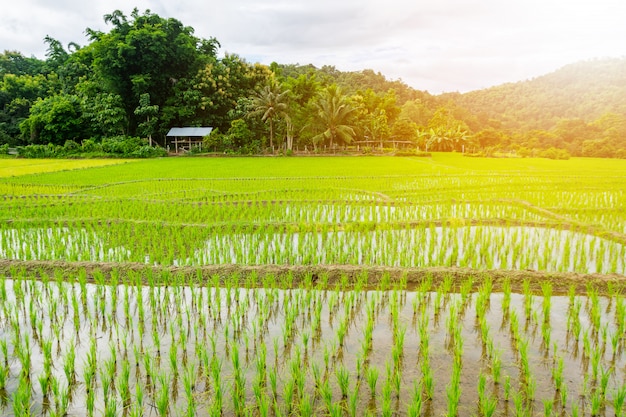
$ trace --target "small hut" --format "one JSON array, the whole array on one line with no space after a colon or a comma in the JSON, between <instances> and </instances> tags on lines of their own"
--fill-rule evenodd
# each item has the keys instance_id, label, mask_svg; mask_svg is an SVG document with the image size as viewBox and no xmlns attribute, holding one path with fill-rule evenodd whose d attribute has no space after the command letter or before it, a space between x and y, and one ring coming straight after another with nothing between
<instances>
[{"instance_id":1,"label":"small hut","mask_svg":"<svg viewBox=\"0 0 626 417\"><path fill-rule=\"evenodd\" d=\"M166 136L169 142L173 146L176 153L180 151L188 151L195 146L201 146L204 137L210 134L213 129L212 127L175 127L170 129Z\"/></svg>"}]
</instances>

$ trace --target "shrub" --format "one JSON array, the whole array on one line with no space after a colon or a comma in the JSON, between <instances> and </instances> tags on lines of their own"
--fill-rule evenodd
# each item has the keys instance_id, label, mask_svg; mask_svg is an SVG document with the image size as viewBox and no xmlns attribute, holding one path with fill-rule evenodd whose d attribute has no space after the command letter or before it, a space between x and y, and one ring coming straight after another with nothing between
<instances>
[{"instance_id":1,"label":"shrub","mask_svg":"<svg viewBox=\"0 0 626 417\"><path fill-rule=\"evenodd\" d=\"M68 155L79 153L81 150L81 145L76 142L72 140L66 140L64 144L63 149L64 153Z\"/></svg>"},{"instance_id":2,"label":"shrub","mask_svg":"<svg viewBox=\"0 0 626 417\"><path fill-rule=\"evenodd\" d=\"M147 145L145 145L132 152L129 156L136 158L147 158L164 157L168 155L167 150L163 148L159 147L154 147Z\"/></svg>"},{"instance_id":3,"label":"shrub","mask_svg":"<svg viewBox=\"0 0 626 417\"><path fill-rule=\"evenodd\" d=\"M393 154L396 156L402 156L423 157L429 157L433 155L429 152L425 152L417 150L398 150Z\"/></svg>"},{"instance_id":4,"label":"shrub","mask_svg":"<svg viewBox=\"0 0 626 417\"><path fill-rule=\"evenodd\" d=\"M82 152L87 153L98 153L103 152L102 145L99 143L95 142L95 140L91 139L87 139L82 141Z\"/></svg>"},{"instance_id":5,"label":"shrub","mask_svg":"<svg viewBox=\"0 0 626 417\"><path fill-rule=\"evenodd\" d=\"M538 156L545 158L559 160L568 160L570 157L570 153L565 150L552 147L547 149L540 152Z\"/></svg>"},{"instance_id":6,"label":"shrub","mask_svg":"<svg viewBox=\"0 0 626 417\"><path fill-rule=\"evenodd\" d=\"M63 147L56 145L50 143L46 145L30 145L18 148L18 156L25 158L55 158L59 157L63 155Z\"/></svg>"},{"instance_id":7,"label":"shrub","mask_svg":"<svg viewBox=\"0 0 626 417\"><path fill-rule=\"evenodd\" d=\"M51 144L45 145L30 145L18 148L18 153L20 157L27 158L104 158L109 157L142 158L150 158L167 156L167 152L165 149L152 147L146 144L142 139L134 137L118 136L104 139L102 144L96 142L92 139L83 140L82 145L68 139L63 146Z\"/></svg>"},{"instance_id":8,"label":"shrub","mask_svg":"<svg viewBox=\"0 0 626 417\"><path fill-rule=\"evenodd\" d=\"M119 156L132 156L133 153L137 151L146 144L140 137L120 136L116 136L114 137L104 138L102 141L102 150L107 153Z\"/></svg>"}]
</instances>

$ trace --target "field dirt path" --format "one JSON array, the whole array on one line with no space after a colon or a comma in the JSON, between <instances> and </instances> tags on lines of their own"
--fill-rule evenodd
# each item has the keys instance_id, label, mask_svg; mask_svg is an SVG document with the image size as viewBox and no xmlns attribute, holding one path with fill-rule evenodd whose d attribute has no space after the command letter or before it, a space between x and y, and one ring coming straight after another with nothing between
<instances>
[{"instance_id":1,"label":"field dirt path","mask_svg":"<svg viewBox=\"0 0 626 417\"><path fill-rule=\"evenodd\" d=\"M197 284L204 285L212 285L214 276L218 276L221 282L234 275L239 276L241 282L252 276L256 276L258 285L263 284L263 278L274 277L276 286L300 287L308 283L315 285L321 280L331 289L340 283L345 289L357 282L362 275L367 273L367 287L374 290L387 275L391 284L405 281L407 290L416 289L424 280L432 279L432 288L438 287L445 279L452 279L453 290L458 290L465 281L471 277L474 281L474 289L478 288L486 276L492 278L494 291L501 291L503 281L508 278L513 291L521 294L525 280L529 280L531 291L541 295L541 283L551 281L554 295L566 295L573 285L577 293L585 292L589 285L604 294L618 291L622 293L626 292L626 275L608 274L553 273L530 270L519 271L501 270L480 271L467 268L436 267L424 268L369 267L346 265L263 265L255 266L226 264L195 267L151 266L139 263L119 263L5 260L0 260L0 274L10 277L26 273L31 277L41 277L44 273L51 277L60 271L65 276L86 272L88 279L93 282L94 273L100 273L108 280L113 272L123 281L129 274L134 276L149 272L158 280L163 276L181 275ZM165 286L169 282L159 282Z\"/></svg>"}]
</instances>

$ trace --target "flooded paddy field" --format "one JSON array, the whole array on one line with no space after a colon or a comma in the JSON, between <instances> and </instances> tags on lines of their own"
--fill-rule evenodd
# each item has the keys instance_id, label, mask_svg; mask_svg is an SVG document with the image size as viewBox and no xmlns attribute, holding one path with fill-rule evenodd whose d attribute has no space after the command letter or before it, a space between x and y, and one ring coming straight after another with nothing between
<instances>
[{"instance_id":1,"label":"flooded paddy field","mask_svg":"<svg viewBox=\"0 0 626 417\"><path fill-rule=\"evenodd\" d=\"M304 415L441 415L455 411L460 415L538 415L550 410L557 415L621 415L626 394L626 359L625 352L626 301L616 287L612 294L601 295L590 285L584 294L573 290L567 295L554 295L551 283L542 283L540 292L532 291L529 280L521 293L514 293L505 279L502 292L495 292L488 274L467 279L459 287L449 278L435 284L427 279L411 291L402 280L384 279L372 289L365 274L354 286L328 285L324 280L285 290L271 283L279 280L229 277L220 286L218 277L201 285L180 275L166 278L172 285L150 285L156 277L135 275L109 279L98 284L88 283L86 275L66 276L59 273L34 280L28 275L1 278L0 345L1 403L3 415L21 415L25 408L35 415Z\"/></svg>"},{"instance_id":2,"label":"flooded paddy field","mask_svg":"<svg viewBox=\"0 0 626 417\"><path fill-rule=\"evenodd\" d=\"M430 158L171 158L84 169L0 178L0 414L10 416L314 416L538 416L624 416L626 399L625 316L624 286L626 271L626 166L623 161L582 159L548 161L534 158L502 161L436 153Z\"/></svg>"}]
</instances>

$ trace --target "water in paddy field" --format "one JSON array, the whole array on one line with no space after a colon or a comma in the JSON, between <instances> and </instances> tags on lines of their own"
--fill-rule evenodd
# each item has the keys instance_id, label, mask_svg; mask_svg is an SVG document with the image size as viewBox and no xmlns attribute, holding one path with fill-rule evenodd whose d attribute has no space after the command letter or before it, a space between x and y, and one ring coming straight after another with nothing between
<instances>
[{"instance_id":1,"label":"water in paddy field","mask_svg":"<svg viewBox=\"0 0 626 417\"><path fill-rule=\"evenodd\" d=\"M253 234L247 233L213 235L205 247L196 251L191 259L179 260L181 264L197 265L212 264L327 264L377 265L402 267L456 266L478 269L524 270L528 269L552 272L611 273L624 274L626 270L626 249L624 245L601 238L576 232L543 228L521 227L468 226L452 228L428 227L400 230L354 231L329 231L325 232Z\"/></svg>"},{"instance_id":2,"label":"water in paddy field","mask_svg":"<svg viewBox=\"0 0 626 417\"><path fill-rule=\"evenodd\" d=\"M501 269L506 270L535 270L552 272L609 273L626 274L626 246L606 239L573 231L531 227L466 226L452 227L419 226L409 229L392 229L353 231L324 230L317 232L299 232L281 233L260 231L247 233L210 233L203 246L193 249L185 240L184 247L172 251L183 250L190 255L184 258L161 255L156 249L150 253L136 249L140 243L132 238L117 239L81 229L56 228L38 229L0 229L0 258L24 260L52 260L114 262L137 262L160 265L183 265L196 266L218 264L260 265L267 264L298 265L325 265L336 264L405 267L430 267L434 266L467 267L479 270ZM108 244L109 241L123 241L123 244ZM140 239L140 233L133 238Z\"/></svg>"},{"instance_id":3,"label":"water in paddy field","mask_svg":"<svg viewBox=\"0 0 626 417\"><path fill-rule=\"evenodd\" d=\"M60 280L43 281L1 279L0 332L8 357L0 356L0 368L9 368L0 408L1 415L13 415L13 400L23 368L23 352L28 345L33 415L46 415L45 409L56 410L56 398L71 394L67 415L88 415L86 366L95 356L96 372L90 388L94 394L95 416L107 407L116 409L116 416L137 408L145 415L158 415L155 406L164 404L170 415L186 415L192 406L195 413L204 414L220 409L224 415L235 415L245 409L256 413L266 405L279 407L281 414L300 414L309 407L313 415L330 414L329 410L339 406L347 414L407 414L417 391L422 400L422 416L441 416L448 411L455 357L460 358L458 415L479 415L479 380L484 379L483 397L496 400L497 415L515 415L516 406L540 415L549 403L555 413L590 415L592 403L600 401L600 415L613 417L618 393L626 389L625 325L626 303L621 296L549 296L482 292L408 291L342 291L266 288L161 286L70 284ZM51 374L61 388L43 397L39 378L44 376L44 344L50 344ZM75 379L65 375L72 345L75 349ZM379 375L375 385L370 385L373 373Z\"/></svg>"},{"instance_id":4,"label":"water in paddy field","mask_svg":"<svg viewBox=\"0 0 626 417\"><path fill-rule=\"evenodd\" d=\"M123 262L129 260L131 252L124 247L107 247L101 238L94 232L89 232L84 229L72 229L64 227L62 228L45 228L0 229L0 258L24 260L61 260L107 262Z\"/></svg>"}]
</instances>

